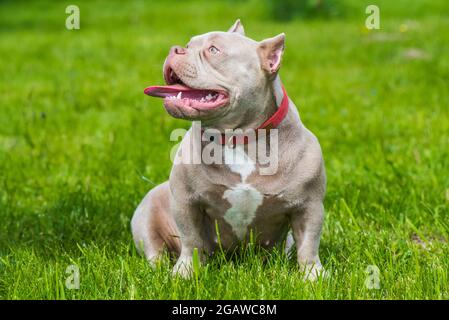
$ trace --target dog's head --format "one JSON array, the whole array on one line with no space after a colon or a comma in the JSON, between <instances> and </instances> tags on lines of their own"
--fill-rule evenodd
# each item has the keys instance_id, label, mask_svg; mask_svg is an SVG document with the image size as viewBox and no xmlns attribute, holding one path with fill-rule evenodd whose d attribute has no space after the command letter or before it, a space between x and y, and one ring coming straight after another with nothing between
<instances>
[{"instance_id":1,"label":"dog's head","mask_svg":"<svg viewBox=\"0 0 449 320\"><path fill-rule=\"evenodd\" d=\"M245 36L242 24L238 19L227 32L212 32L193 37L185 47L177 46L172 47L164 63L163 72L167 86L154 86L146 89L145 93L150 95L164 98L164 105L169 114L177 118L203 121L206 125L221 124L235 128L243 124L246 118L261 112L260 108L266 103L267 92L279 69L284 47L284 34L258 42Z\"/></svg>"}]
</instances>

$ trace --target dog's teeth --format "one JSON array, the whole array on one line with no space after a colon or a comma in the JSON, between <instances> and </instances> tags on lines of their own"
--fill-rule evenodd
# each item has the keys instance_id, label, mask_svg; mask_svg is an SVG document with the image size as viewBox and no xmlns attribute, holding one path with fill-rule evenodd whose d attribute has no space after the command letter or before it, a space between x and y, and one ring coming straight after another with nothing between
<instances>
[{"instance_id":1,"label":"dog's teeth","mask_svg":"<svg viewBox=\"0 0 449 320\"><path fill-rule=\"evenodd\" d=\"M207 100L211 100L213 98L211 94L210 93L204 98Z\"/></svg>"},{"instance_id":2,"label":"dog's teeth","mask_svg":"<svg viewBox=\"0 0 449 320\"><path fill-rule=\"evenodd\" d=\"M204 102L205 100L203 96L200 100L200 102Z\"/></svg>"},{"instance_id":3,"label":"dog's teeth","mask_svg":"<svg viewBox=\"0 0 449 320\"><path fill-rule=\"evenodd\" d=\"M180 91L176 97L177 99L181 99L182 97L182 92L181 93Z\"/></svg>"}]
</instances>

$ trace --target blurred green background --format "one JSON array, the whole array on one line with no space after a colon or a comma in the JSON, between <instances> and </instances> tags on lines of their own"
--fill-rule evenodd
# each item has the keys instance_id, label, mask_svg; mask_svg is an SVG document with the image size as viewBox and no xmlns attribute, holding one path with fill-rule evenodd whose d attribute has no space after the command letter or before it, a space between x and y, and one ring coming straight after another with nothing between
<instances>
[{"instance_id":1,"label":"blurred green background","mask_svg":"<svg viewBox=\"0 0 449 320\"><path fill-rule=\"evenodd\" d=\"M293 299L424 298L448 299L449 167L449 2L443 0L425 1L273 1L3 1L0 6L0 298L6 299L187 298L289 298ZM299 108L303 123L316 134L322 145L328 176L328 191L325 204L327 215L322 238L321 259L333 277L314 284L302 282L294 261L277 252L265 259L263 252L250 253L230 262L212 258L195 283L172 278L168 259L156 270L151 270L143 259L136 254L131 239L129 221L136 206L148 190L167 179L171 166L169 133L176 128L189 126L188 122L172 119L163 109L161 101L144 96L143 87L162 83L162 65L170 45L187 43L191 36L214 30L227 30L237 18L241 19L249 37L259 40L286 32L286 50L280 74L289 95ZM66 266L77 263L81 271L81 290L69 290L64 286ZM81 30L67 30L65 8L71 4L80 6ZM367 30L365 7L374 3L380 7L380 30ZM367 265L377 265L380 271L380 290L370 290L365 286Z\"/></svg>"}]
</instances>

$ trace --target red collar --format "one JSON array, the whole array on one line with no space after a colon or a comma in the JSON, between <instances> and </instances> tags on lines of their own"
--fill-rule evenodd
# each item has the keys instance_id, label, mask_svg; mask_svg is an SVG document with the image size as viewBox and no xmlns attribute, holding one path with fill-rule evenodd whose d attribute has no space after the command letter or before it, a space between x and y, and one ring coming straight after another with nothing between
<instances>
[{"instance_id":1,"label":"red collar","mask_svg":"<svg viewBox=\"0 0 449 320\"><path fill-rule=\"evenodd\" d=\"M264 129L269 130L275 128L283 121L286 116L288 112L289 100L287 93L283 85L282 86L283 98L276 112L268 119L261 125L256 129L256 136L257 138L257 133L259 129ZM248 144L248 137L245 135L243 141L236 136L232 136L233 141L231 145L240 144ZM225 134L221 134L220 144L224 145L227 143Z\"/></svg>"},{"instance_id":2,"label":"red collar","mask_svg":"<svg viewBox=\"0 0 449 320\"><path fill-rule=\"evenodd\" d=\"M260 126L256 129L265 129L270 130L268 129L276 128L283 120L286 116L288 112L289 99L286 91L283 85L282 86L283 97L280 105L275 113Z\"/></svg>"}]
</instances>

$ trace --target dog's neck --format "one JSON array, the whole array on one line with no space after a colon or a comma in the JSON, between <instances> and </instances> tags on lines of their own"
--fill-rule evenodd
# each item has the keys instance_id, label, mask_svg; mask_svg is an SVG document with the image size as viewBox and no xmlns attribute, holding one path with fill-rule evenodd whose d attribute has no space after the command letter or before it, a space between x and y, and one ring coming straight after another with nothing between
<instances>
[{"instance_id":1,"label":"dog's neck","mask_svg":"<svg viewBox=\"0 0 449 320\"><path fill-rule=\"evenodd\" d=\"M278 74L273 82L272 81L273 92L272 92L274 96L276 104L276 106L280 106L281 103L284 96L282 88L282 84L279 76Z\"/></svg>"},{"instance_id":2,"label":"dog's neck","mask_svg":"<svg viewBox=\"0 0 449 320\"><path fill-rule=\"evenodd\" d=\"M260 128L263 123L277 112L282 101L284 97L284 95L282 87L282 83L278 74L275 79L270 83L268 83L268 87L266 91L266 94L262 102L263 106L258 114L254 114L252 111L249 115L249 120L241 124L240 128L244 130L249 129L255 129Z\"/></svg>"}]
</instances>

